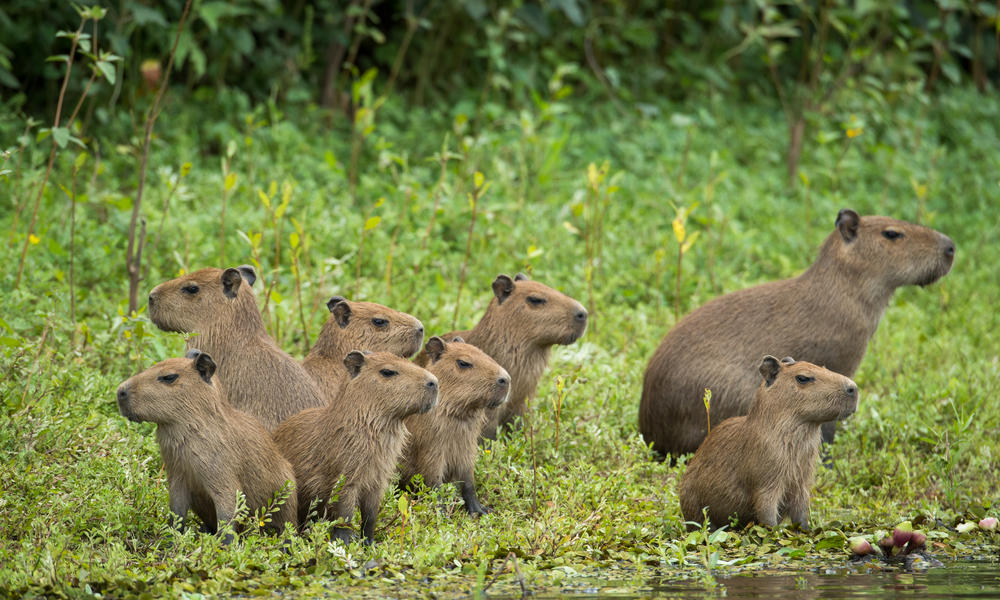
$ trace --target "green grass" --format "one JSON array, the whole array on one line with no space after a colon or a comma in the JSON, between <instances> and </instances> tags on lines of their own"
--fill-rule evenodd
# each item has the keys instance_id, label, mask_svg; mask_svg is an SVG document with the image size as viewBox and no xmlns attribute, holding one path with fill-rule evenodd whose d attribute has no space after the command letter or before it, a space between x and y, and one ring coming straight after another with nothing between
<instances>
[{"instance_id":1,"label":"green grass","mask_svg":"<svg viewBox=\"0 0 1000 600\"><path fill-rule=\"evenodd\" d=\"M537 471L526 434L515 433L482 454L476 469L483 501L497 511L477 521L466 516L452 487L407 500L403 513L397 493L384 499L375 548L331 544L323 523L293 537L287 554L276 537L249 535L227 548L212 536L169 530L166 482L150 424L133 425L117 414L113 393L119 381L158 360L182 354L183 337L155 330L142 310L126 316L125 244L138 163L134 133L102 137L100 169L89 155L78 183L75 346L69 307L69 200L74 152L62 152L41 204L37 243L29 245L25 280L15 289L16 266L27 231L25 215L13 219L41 178L49 142L29 143L20 170L2 178L0 308L0 487L0 588L13 594L181 596L186 593L269 593L273 589L359 594L424 595L478 590L499 575L491 590L518 590L507 556L513 554L530 587L555 586L575 570L610 569L635 582L666 573L711 581L711 570L844 562L845 538L923 516L941 555L996 552L998 537L950 533L942 524L997 511L1000 425L998 328L1000 105L961 89L937 97L930 105L854 106L867 130L849 143L835 122L824 126L834 141L809 140L798 188L785 185L783 155L786 131L777 108L708 98L698 106L660 105L658 118L618 114L612 108L566 102L485 113L476 132L454 109L423 111L387 104L360 154L356 205L349 188L349 130L321 128L322 116L307 109L253 109L250 128L240 111L210 115L205 108L175 104L158 121L144 210L152 244L162 219L164 226L140 294L184 270L253 262L255 233L261 278L256 286L273 335L286 350L300 357L326 317L325 301L333 293L386 304L421 317L430 334L451 329L471 213L467 195L479 170L491 186L479 203L457 326L470 327L485 309L495 274L522 271L587 303L588 164L609 161L611 172L596 194L608 200L599 260L595 261L591 328L576 345L557 348L530 413ZM651 460L635 426L642 376L648 357L672 324L677 245L671 226L677 207L694 205L686 230L701 234L684 258L680 295L682 314L722 293L803 271L842 207L920 221L952 236L959 248L953 272L936 285L898 291L856 376L862 402L831 448L834 468L820 470L812 499L812 533L754 528L736 535L684 531L675 484L682 469ZM224 184L219 155L232 140L236 182L228 201L224 265L220 265L219 205ZM291 233L298 233L301 295L309 336L301 329ZM555 447L556 376L566 380L559 448ZM687 131L670 125L672 111L698 115L687 152ZM381 220L366 232L360 281L356 279L357 253L365 223L373 215ZM270 214L259 195L278 206L287 185L289 204L279 218ZM24 125L5 116L1 137L11 140ZM161 211L171 177L180 182L167 214ZM450 152L443 174L436 153Z\"/></svg>"}]
</instances>

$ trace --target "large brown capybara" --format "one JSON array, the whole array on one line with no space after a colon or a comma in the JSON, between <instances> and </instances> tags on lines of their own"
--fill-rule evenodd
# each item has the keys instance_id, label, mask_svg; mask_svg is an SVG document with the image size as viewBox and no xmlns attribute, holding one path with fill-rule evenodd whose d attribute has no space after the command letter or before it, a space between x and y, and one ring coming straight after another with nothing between
<instances>
[{"instance_id":1,"label":"large brown capybara","mask_svg":"<svg viewBox=\"0 0 1000 600\"><path fill-rule=\"evenodd\" d=\"M298 482L299 522L304 525L313 504L320 518L339 518L350 521L356 507L360 508L362 530L367 543L373 543L375 527L380 504L408 436L404 421L408 416L432 409L438 400L438 381L431 373L407 360L390 353L380 352L365 354L353 350L343 360L350 376L337 403L304 411L288 419L275 430L274 439L282 453L292 464ZM334 536L346 542L352 535L350 528L337 526ZM336 502L328 502L336 491Z\"/></svg>"},{"instance_id":2,"label":"large brown capybara","mask_svg":"<svg viewBox=\"0 0 1000 600\"><path fill-rule=\"evenodd\" d=\"M432 487L454 481L460 489L467 511L474 516L491 512L480 503L477 495L474 469L478 448L477 441L487 418L487 410L495 409L505 402L510 392L510 377L507 371L481 350L458 339L447 343L439 337L431 337L424 348L429 360L427 370L437 377L440 385L439 404L429 412L410 416L406 420L406 425L411 434L400 463L400 487L408 488L414 475L420 474L425 484Z\"/></svg>"},{"instance_id":3,"label":"large brown capybara","mask_svg":"<svg viewBox=\"0 0 1000 600\"><path fill-rule=\"evenodd\" d=\"M322 391L298 362L279 348L266 331L251 287L257 278L252 266L244 266L226 269L208 268L199 270L158 285L149 293L149 314L153 323L163 330L198 334L188 341L188 348L197 348L213 356L218 366L217 377L231 406L255 416L269 432L286 418L307 408L323 406L325 402Z\"/></svg>"},{"instance_id":4,"label":"large brown capybara","mask_svg":"<svg viewBox=\"0 0 1000 600\"><path fill-rule=\"evenodd\" d=\"M123 382L117 390L117 402L122 415L135 422L147 421L157 423L156 436L168 477L170 509L181 526L190 507L203 522L207 531L214 533L234 516L238 493L244 493L248 508L255 512L269 506L283 487L295 483L292 467L280 453L269 434L256 419L232 407L226 400L214 378L216 365L208 354L193 350L185 357L165 360ZM280 532L286 522L297 523L297 499L293 489L291 493L268 519L267 526Z\"/></svg>"},{"instance_id":5,"label":"large brown capybara","mask_svg":"<svg viewBox=\"0 0 1000 600\"><path fill-rule=\"evenodd\" d=\"M803 529L809 528L809 499L820 449L822 424L847 418L857 409L859 395L856 384L846 377L810 363L766 356L758 368L763 379L752 401L747 415L728 419L714 426L689 463L680 481L678 493L684 518L695 525L702 523L705 507L712 529L727 525L733 517L740 526L753 522L775 527L786 515Z\"/></svg>"},{"instance_id":6,"label":"large brown capybara","mask_svg":"<svg viewBox=\"0 0 1000 600\"><path fill-rule=\"evenodd\" d=\"M711 390L711 424L746 413L757 385L757 372L749 357L766 355L790 355L851 377L855 372L896 287L931 284L949 272L956 252L952 239L929 228L877 215L862 217L847 208L838 213L835 231L826 238L813 265L798 277L759 285L716 298L682 318L663 340L646 367L638 425L646 442L661 454L678 455L693 452L706 436L707 421L702 400L706 387ZM824 441L833 441L835 424L824 425Z\"/></svg>"},{"instance_id":7,"label":"large brown capybara","mask_svg":"<svg viewBox=\"0 0 1000 600\"><path fill-rule=\"evenodd\" d=\"M494 440L498 426L507 426L517 417L522 416L527 402L534 396L539 381L547 365L552 345L571 345L585 333L589 314L577 300L518 273L514 278L502 274L497 276L492 285L494 296L480 321L472 330L451 332L440 336L448 342L458 337L482 350L508 371L511 377L511 390L509 401L489 415L481 435ZM423 352L415 359L418 364L426 365L429 357Z\"/></svg>"},{"instance_id":8,"label":"large brown capybara","mask_svg":"<svg viewBox=\"0 0 1000 600\"><path fill-rule=\"evenodd\" d=\"M408 314L372 302L353 302L339 296L333 296L327 303L330 314L317 338L316 342L303 361L303 366L318 384L329 402L335 402L343 386L350 377L342 359L352 351L389 352L408 359L419 351L423 342L424 328L418 319Z\"/></svg>"}]
</instances>

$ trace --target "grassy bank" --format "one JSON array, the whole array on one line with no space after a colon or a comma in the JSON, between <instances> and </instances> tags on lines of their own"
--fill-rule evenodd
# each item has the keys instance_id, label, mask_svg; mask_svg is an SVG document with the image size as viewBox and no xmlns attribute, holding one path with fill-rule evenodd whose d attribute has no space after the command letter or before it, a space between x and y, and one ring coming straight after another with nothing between
<instances>
[{"instance_id":1,"label":"grassy bank","mask_svg":"<svg viewBox=\"0 0 1000 600\"><path fill-rule=\"evenodd\" d=\"M139 298L158 282L196 268L256 262L261 276L255 288L270 331L288 352L301 357L326 317L325 302L332 294L384 303L422 318L429 334L472 325L486 306L495 274L522 271L577 298L592 311L591 327L579 343L556 349L523 432L514 433L481 455L477 468L482 500L496 511L479 520L466 516L452 487L413 498L386 495L373 548L331 544L325 524L293 537L286 553L278 539L251 535L226 548L211 536L169 530L166 481L150 424L133 425L118 415L112 394L120 381L152 363L182 353L183 337L155 330L143 310L128 315L125 255L140 142L126 134L92 143L90 155L61 152L41 203L34 235L27 239L27 226L50 146L31 141L3 167L0 258L0 335L3 409L0 415L0 586L9 593L142 595L269 592L274 589L413 595L481 589L491 581L515 590L512 554L530 585L555 585L575 569L615 566L636 579L661 572L711 580L710 569L845 561L845 537L921 517L939 554L996 553L999 538L948 531L956 520L993 512L1000 461L1000 350L998 344L1000 106L972 92L955 91L934 100L852 115L811 134L797 187L785 183L783 155L786 131L779 109L708 99L697 106L650 106L645 114L621 114L608 107L552 101L517 112L504 110L415 112L387 104L364 138L344 128L324 129L321 114L261 107L213 115L211 106L174 104L158 121L145 206L148 270ZM953 272L936 285L897 292L855 378L861 389L860 409L842 428L813 493L813 532L757 529L713 536L685 532L676 497L677 467L652 461L636 429L636 413L645 362L676 317L725 292L803 271L842 207L922 222L952 236L959 248ZM690 209L684 227L689 247L678 265L678 241L671 224L680 209ZM2 121L3 139L14 139L24 124ZM28 239L24 279L14 285L24 241ZM489 187L473 203L477 171Z\"/></svg>"}]
</instances>

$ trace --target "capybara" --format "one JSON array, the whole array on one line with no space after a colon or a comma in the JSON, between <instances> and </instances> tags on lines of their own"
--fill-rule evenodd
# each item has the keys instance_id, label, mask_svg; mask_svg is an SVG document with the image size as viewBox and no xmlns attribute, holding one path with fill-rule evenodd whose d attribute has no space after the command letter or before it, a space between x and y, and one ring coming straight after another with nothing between
<instances>
[{"instance_id":1,"label":"capybara","mask_svg":"<svg viewBox=\"0 0 1000 600\"><path fill-rule=\"evenodd\" d=\"M352 350L343 361L351 378L345 386L337 404L306 410L288 419L275 430L274 439L283 454L292 464L298 484L299 522L305 524L311 505L315 501L319 518L341 518L350 521L356 507L360 507L362 529L366 542L372 543L380 503L392 476L408 434L404 421L408 416L432 409L438 400L438 381L431 373L407 360L386 352L364 353ZM333 535L346 542L351 538L351 529L337 526ZM336 490L336 501L327 507L328 501Z\"/></svg>"},{"instance_id":2,"label":"capybara","mask_svg":"<svg viewBox=\"0 0 1000 600\"><path fill-rule=\"evenodd\" d=\"M716 298L681 319L663 340L646 367L638 425L646 442L661 454L676 455L693 452L705 437L706 423L702 398L706 388L711 390L711 423L720 423L729 417L746 414L758 380L751 356L790 355L851 377L855 372L896 287L930 284L950 272L956 248L951 238L929 228L881 216L861 216L849 209L839 211L834 231L826 238L813 265L798 277L762 284ZM836 424L824 425L824 441L832 442Z\"/></svg>"},{"instance_id":3,"label":"capybara","mask_svg":"<svg viewBox=\"0 0 1000 600\"><path fill-rule=\"evenodd\" d=\"M715 425L690 461L680 481L678 493L684 520L700 524L703 520L703 508L707 507L712 529L728 524L734 513L740 526L752 521L772 527L786 516L804 529L808 528L810 495L821 444L821 427L823 423L845 419L856 411L859 391L853 380L808 362L764 356L758 371L763 378L746 416L733 417Z\"/></svg>"},{"instance_id":4,"label":"capybara","mask_svg":"<svg viewBox=\"0 0 1000 600\"><path fill-rule=\"evenodd\" d=\"M251 288L257 277L252 266L225 269L209 268L199 270L158 285L149 294L149 315L154 324L166 331L198 334L188 341L188 348L197 348L213 356L218 366L218 379L231 406L255 416L269 432L286 418L307 408L325 405L322 391L300 364L281 349L267 333Z\"/></svg>"},{"instance_id":5,"label":"capybara","mask_svg":"<svg viewBox=\"0 0 1000 600\"><path fill-rule=\"evenodd\" d=\"M424 330L422 323L412 316L372 302L353 302L339 296L334 296L327 303L330 314L317 338L316 342L302 363L305 369L319 385L329 403L335 401L349 376L343 362L345 355L354 350L377 352L389 352L405 358L413 356L422 346Z\"/></svg>"},{"instance_id":6,"label":"capybara","mask_svg":"<svg viewBox=\"0 0 1000 600\"><path fill-rule=\"evenodd\" d=\"M508 402L495 411L490 412L482 434L486 438L495 438L497 428L511 423L515 417L523 415L526 403L534 396L538 382L547 365L552 345L571 345L585 333L589 314L578 301L520 273L512 279L506 275L498 275L492 285L494 296L480 321L472 330L451 332L441 336L446 342L458 337L482 350L511 374L511 391ZM429 358L422 351L415 360L418 364L427 365Z\"/></svg>"},{"instance_id":7,"label":"capybara","mask_svg":"<svg viewBox=\"0 0 1000 600\"><path fill-rule=\"evenodd\" d=\"M447 343L439 337L431 337L424 348L430 362L426 368L439 379L440 395L437 407L426 413L409 416L405 422L411 436L404 450L400 466L401 475L400 487L407 488L416 474L422 475L425 484L432 487L455 481L461 491L467 511L473 515L486 514L490 510L481 505L477 496L474 472L475 462L478 450L477 441L487 417L487 409L495 409L505 402L510 392L510 377L507 371L481 350L458 339Z\"/></svg>"},{"instance_id":8,"label":"capybara","mask_svg":"<svg viewBox=\"0 0 1000 600\"><path fill-rule=\"evenodd\" d=\"M293 469L277 448L270 435L255 418L231 407L216 383L216 366L210 355L193 349L186 357L165 360L123 382L117 389L117 402L122 415L135 422L147 421L157 424L156 437L167 472L170 509L181 526L190 507L203 522L207 531L214 533L234 516L238 493L242 491L251 512L270 505L279 490L289 482L294 485ZM270 517L269 527L281 532L286 522L297 523L297 499L293 489L290 494Z\"/></svg>"}]
</instances>

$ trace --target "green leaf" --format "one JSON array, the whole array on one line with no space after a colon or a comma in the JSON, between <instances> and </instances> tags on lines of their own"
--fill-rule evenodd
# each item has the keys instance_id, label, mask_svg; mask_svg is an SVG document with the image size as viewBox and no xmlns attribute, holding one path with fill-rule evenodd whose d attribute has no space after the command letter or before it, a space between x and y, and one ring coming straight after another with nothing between
<instances>
[{"instance_id":1,"label":"green leaf","mask_svg":"<svg viewBox=\"0 0 1000 600\"><path fill-rule=\"evenodd\" d=\"M381 216L372 216L366 220L364 227L364 231L368 231L373 229L378 226L381 220Z\"/></svg>"},{"instance_id":2,"label":"green leaf","mask_svg":"<svg viewBox=\"0 0 1000 600\"><path fill-rule=\"evenodd\" d=\"M70 133L68 129L63 127L52 128L51 132L55 142L60 148L64 148L70 139Z\"/></svg>"},{"instance_id":3,"label":"green leaf","mask_svg":"<svg viewBox=\"0 0 1000 600\"><path fill-rule=\"evenodd\" d=\"M116 71L113 65L109 62L103 60L96 62L96 68L100 70L101 72L111 85L114 85L116 80Z\"/></svg>"}]
</instances>

